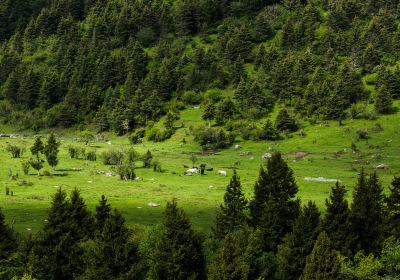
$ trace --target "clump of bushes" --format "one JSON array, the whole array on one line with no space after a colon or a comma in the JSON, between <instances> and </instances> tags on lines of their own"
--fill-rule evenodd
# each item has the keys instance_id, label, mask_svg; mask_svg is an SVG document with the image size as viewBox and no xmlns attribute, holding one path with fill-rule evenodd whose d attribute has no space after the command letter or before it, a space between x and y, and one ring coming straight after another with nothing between
<instances>
[{"instance_id":1,"label":"clump of bushes","mask_svg":"<svg viewBox=\"0 0 400 280\"><path fill-rule=\"evenodd\" d=\"M148 140L156 142L160 142L164 141L168 139L172 136L174 132L173 130L165 129L159 129L155 127L153 127L148 131L147 136Z\"/></svg>"},{"instance_id":2,"label":"clump of bushes","mask_svg":"<svg viewBox=\"0 0 400 280\"><path fill-rule=\"evenodd\" d=\"M11 145L9 144L6 149L9 153L11 153L12 158L21 158L24 152L24 148L20 147L16 145Z\"/></svg>"},{"instance_id":3,"label":"clump of bushes","mask_svg":"<svg viewBox=\"0 0 400 280\"><path fill-rule=\"evenodd\" d=\"M91 161L95 161L97 160L96 151L91 151L85 154L85 159Z\"/></svg>"},{"instance_id":4,"label":"clump of bushes","mask_svg":"<svg viewBox=\"0 0 400 280\"><path fill-rule=\"evenodd\" d=\"M222 149L230 147L233 143L235 139L235 135L231 132L227 132L224 128L207 128L203 126L200 126L193 130L194 139L201 145L203 149L208 150Z\"/></svg>"},{"instance_id":5,"label":"clump of bushes","mask_svg":"<svg viewBox=\"0 0 400 280\"><path fill-rule=\"evenodd\" d=\"M145 134L145 130L144 128L140 128L136 130L130 135L129 139L132 144L137 144L142 143L142 139L144 138Z\"/></svg>"},{"instance_id":6,"label":"clump of bushes","mask_svg":"<svg viewBox=\"0 0 400 280\"><path fill-rule=\"evenodd\" d=\"M18 186L33 186L33 183L25 180L22 181L17 183Z\"/></svg>"},{"instance_id":7,"label":"clump of bushes","mask_svg":"<svg viewBox=\"0 0 400 280\"><path fill-rule=\"evenodd\" d=\"M30 170L31 165L29 161L22 161L21 163L22 169L25 175L28 175Z\"/></svg>"},{"instance_id":8,"label":"clump of bushes","mask_svg":"<svg viewBox=\"0 0 400 280\"><path fill-rule=\"evenodd\" d=\"M357 129L356 133L357 133L359 139L361 140L365 140L369 138L368 131L369 130L365 128L363 129Z\"/></svg>"},{"instance_id":9,"label":"clump of bushes","mask_svg":"<svg viewBox=\"0 0 400 280\"><path fill-rule=\"evenodd\" d=\"M107 150L109 151L104 151L102 155L104 165L121 165L124 159L124 154L122 151L118 150Z\"/></svg>"},{"instance_id":10,"label":"clump of bushes","mask_svg":"<svg viewBox=\"0 0 400 280\"><path fill-rule=\"evenodd\" d=\"M132 163L128 161L125 161L125 162L117 166L117 172L119 175L121 180L133 180L136 178L135 169L135 165Z\"/></svg>"},{"instance_id":11,"label":"clump of bushes","mask_svg":"<svg viewBox=\"0 0 400 280\"><path fill-rule=\"evenodd\" d=\"M76 159L85 158L86 151L85 148L80 147L68 146L68 152L71 159Z\"/></svg>"}]
</instances>

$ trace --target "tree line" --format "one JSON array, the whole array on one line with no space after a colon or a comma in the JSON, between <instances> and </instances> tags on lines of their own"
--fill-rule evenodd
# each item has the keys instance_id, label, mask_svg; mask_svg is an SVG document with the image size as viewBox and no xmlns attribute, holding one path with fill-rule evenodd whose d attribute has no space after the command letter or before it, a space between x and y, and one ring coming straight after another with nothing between
<instances>
[{"instance_id":1,"label":"tree line","mask_svg":"<svg viewBox=\"0 0 400 280\"><path fill-rule=\"evenodd\" d=\"M5 122L36 130L55 126L68 127L81 124L95 126L97 130L112 130L120 134L126 134L157 120L163 115L176 114L178 109L200 103L209 110L204 119L228 127L240 120L251 120L267 117L276 104L283 104L292 110L299 119L342 120L346 118L371 118L392 112L392 100L399 97L398 39L400 35L399 22L399 1L320 0L250 0L242 1L208 0L140 1L118 0L106 1L100 0L22 1L0 0L0 18L5 19L0 24L0 115ZM164 139L174 131L167 128L164 135L154 135L154 139ZM217 93L222 91L234 92L230 97ZM368 103L375 103L375 109L370 111Z\"/></svg>"},{"instance_id":2,"label":"tree line","mask_svg":"<svg viewBox=\"0 0 400 280\"><path fill-rule=\"evenodd\" d=\"M4 216L0 211L0 279L7 279L389 279L397 279L400 275L398 266L400 247L399 225L400 179L395 176L386 196L376 172L368 175L361 169L350 204L346 198L346 187L338 182L333 186L326 202L326 211L323 215L313 201L302 203L297 196L298 188L292 171L279 153L274 153L265 166L261 166L258 178L254 186L254 193L250 201L244 196L239 176L235 171L226 189L223 202L217 211L214 224L209 234L202 234L194 230L184 210L178 207L177 199L168 202L164 211L162 223L147 231L127 226L121 212L111 207L103 195L94 212L89 211L79 191L75 188L68 197L66 191L59 189L54 195L44 224L38 234L26 236L19 235L5 223Z\"/></svg>"}]
</instances>

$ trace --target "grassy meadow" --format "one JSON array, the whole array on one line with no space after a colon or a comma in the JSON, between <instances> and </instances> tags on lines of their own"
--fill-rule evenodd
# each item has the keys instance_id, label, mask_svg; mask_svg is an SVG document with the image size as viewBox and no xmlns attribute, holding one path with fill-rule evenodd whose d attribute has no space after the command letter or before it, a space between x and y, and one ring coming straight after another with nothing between
<instances>
[{"instance_id":1,"label":"grassy meadow","mask_svg":"<svg viewBox=\"0 0 400 280\"><path fill-rule=\"evenodd\" d=\"M368 173L373 171L378 164L385 164L390 168L377 171L386 189L394 175L400 176L400 113L380 117L376 120L346 120L341 127L337 122L311 125L304 122L304 133L296 133L290 138L275 142L262 141L258 142L237 140L237 144L242 147L238 150L233 146L228 149L210 154L202 153L200 146L194 142L189 130L189 126L201 124L201 108L195 107L181 111L181 119L177 124L183 123L183 128L178 129L171 139L161 143L146 142L132 146L126 137L118 137L107 135L109 142L93 142L86 146L86 151L96 150L98 160L93 162L68 158L68 145L85 146L82 142L77 141L72 132L61 131L58 135L61 144L59 157L61 161L54 172L46 163L40 174L46 170L51 172L52 176L38 176L32 168L29 175L23 175L20 161L28 159L31 155L29 149L33 142L33 136L22 139L0 138L0 178L1 182L0 203L7 220L20 232L37 232L46 219L46 211L57 188L62 188L68 192L77 187L92 210L102 194L106 195L112 206L121 210L130 225L150 226L159 223L166 201L176 198L180 206L186 210L196 228L203 231L208 231L214 220L215 210L222 201L226 185L228 184L234 163L240 161L237 166L244 190L249 200L252 195L253 186L263 161L262 155L267 152L280 150L294 171L299 188L299 196L303 202L313 199L322 210L333 182L306 181L305 177L333 179L341 180L351 190L363 165ZM150 169L144 169L137 163L136 175L142 179L137 181L120 181L118 176L110 177L96 171L110 171L112 167L103 165L101 154L108 149L128 149L132 147L141 154L149 149L160 162L165 172L157 173ZM181 176L186 169L182 165L191 165L190 155L195 153L199 161L195 164L205 163L214 170L205 175ZM12 159L6 148L8 143L26 147L23 159ZM356 130L367 128L371 137L367 140L359 140ZM11 127L0 127L0 133L15 132ZM33 186L18 186L23 180L33 182ZM6 197L5 190L7 184L14 195ZM218 170L227 170L228 177L217 175ZM350 148L353 141L359 150L356 154ZM160 203L161 207L148 207L149 202ZM19 177L16 181L9 177L10 172ZM250 152L249 156L241 156L240 152ZM186 143L181 143L185 137Z\"/></svg>"}]
</instances>

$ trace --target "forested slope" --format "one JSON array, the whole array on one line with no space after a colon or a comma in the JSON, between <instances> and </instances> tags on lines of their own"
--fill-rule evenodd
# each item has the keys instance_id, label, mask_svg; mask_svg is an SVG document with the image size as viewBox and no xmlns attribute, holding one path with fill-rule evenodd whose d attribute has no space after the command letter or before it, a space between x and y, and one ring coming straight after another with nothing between
<instances>
[{"instance_id":1,"label":"forested slope","mask_svg":"<svg viewBox=\"0 0 400 280\"><path fill-rule=\"evenodd\" d=\"M208 110L207 119L216 119L220 125L240 119L254 120L267 116L276 103L284 104L299 117L317 119L343 119L347 117L373 118L375 113L359 103L377 102L377 113L390 113L390 99L400 97L400 80L398 64L400 44L399 1L321 0L302 1L298 0L272 1L253 0L239 1L215 0L143 0L139 1L119 0L48 0L22 1L0 0L0 114L3 121L25 128L40 129L50 127L68 127L80 124L95 126L99 130L113 130L120 134L129 132L167 113L191 104L204 103ZM214 98L213 92L228 89L234 94L225 98Z\"/></svg>"}]
</instances>

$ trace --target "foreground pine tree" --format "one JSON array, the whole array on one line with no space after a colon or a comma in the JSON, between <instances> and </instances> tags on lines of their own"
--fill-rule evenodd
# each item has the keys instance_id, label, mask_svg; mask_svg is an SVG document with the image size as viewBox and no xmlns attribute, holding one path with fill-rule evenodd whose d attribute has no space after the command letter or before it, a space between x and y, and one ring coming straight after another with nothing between
<instances>
[{"instance_id":1,"label":"foreground pine tree","mask_svg":"<svg viewBox=\"0 0 400 280\"><path fill-rule=\"evenodd\" d=\"M164 218L160 233L157 239L153 245L150 268L150 274L153 279L167 280L168 279L182 280L189 279L205 279L205 257L203 251L202 240L194 231L188 218L183 210L178 208L175 199L172 202L168 202L164 214Z\"/></svg>"},{"instance_id":2,"label":"foreground pine tree","mask_svg":"<svg viewBox=\"0 0 400 280\"><path fill-rule=\"evenodd\" d=\"M77 190L73 191L70 202L65 192L59 189L53 198L50 209L48 211L47 221L39 234L33 249L30 265L33 269L35 278L46 280L49 279L55 279L59 280L68 279L72 279L78 275L83 271L83 262L82 260L83 250L80 244L84 241L91 237L93 228L93 219Z\"/></svg>"},{"instance_id":3,"label":"foreground pine tree","mask_svg":"<svg viewBox=\"0 0 400 280\"><path fill-rule=\"evenodd\" d=\"M102 195L98 205L96 207L95 220L96 218L96 226L97 230L101 230L103 227L106 221L109 217L110 216L111 208L110 204L107 203L107 200L105 196L103 195Z\"/></svg>"},{"instance_id":4,"label":"foreground pine tree","mask_svg":"<svg viewBox=\"0 0 400 280\"><path fill-rule=\"evenodd\" d=\"M341 265L338 257L338 253L334 250L333 245L328 236L324 231L318 237L316 241L313 249L311 253L306 260L306 264L303 275L301 279L304 280L333 280L340 279L340 269Z\"/></svg>"},{"instance_id":5,"label":"foreground pine tree","mask_svg":"<svg viewBox=\"0 0 400 280\"><path fill-rule=\"evenodd\" d=\"M319 230L320 213L315 203L310 201L308 204L301 209L299 216L294 222L292 232L291 232L285 236L283 244L279 245L278 248L277 259L278 263L277 276L276 274L277 279L287 280L292 279L299 279L303 272L305 264L306 258L312 251L314 243L318 236Z\"/></svg>"},{"instance_id":6,"label":"foreground pine tree","mask_svg":"<svg viewBox=\"0 0 400 280\"><path fill-rule=\"evenodd\" d=\"M85 252L83 259L86 267L85 271L81 277L81 279L105 280L112 279L135 279L138 273L136 264L138 263L139 259L137 246L132 242L132 233L125 224L125 220L121 214L115 209L106 220L103 227L96 234L94 238L84 244Z\"/></svg>"},{"instance_id":7,"label":"foreground pine tree","mask_svg":"<svg viewBox=\"0 0 400 280\"><path fill-rule=\"evenodd\" d=\"M389 186L390 191L389 195L386 200L386 207L385 211L386 223L386 235L395 237L396 239L400 239L400 177L395 177L392 182L390 188Z\"/></svg>"},{"instance_id":8,"label":"foreground pine tree","mask_svg":"<svg viewBox=\"0 0 400 280\"><path fill-rule=\"evenodd\" d=\"M298 215L299 207L299 201L295 199L298 189L294 179L293 172L284 160L280 153L274 153L267 163L267 170L261 167L259 178L254 187L254 197L250 204L250 224L254 227L259 227L263 233L266 251L276 251L277 245L281 243L282 238L291 231L293 222Z\"/></svg>"},{"instance_id":9,"label":"foreground pine tree","mask_svg":"<svg viewBox=\"0 0 400 280\"><path fill-rule=\"evenodd\" d=\"M344 197L346 193L346 189L338 181L335 186L332 188L330 196L325 202L326 206L326 212L325 217L322 223L322 228L326 233L329 237L335 249L340 252L344 255L350 257L351 253L350 249L351 243L351 239L352 235L350 223L350 210L347 202Z\"/></svg>"},{"instance_id":10,"label":"foreground pine tree","mask_svg":"<svg viewBox=\"0 0 400 280\"><path fill-rule=\"evenodd\" d=\"M213 232L216 239L223 239L226 234L234 231L241 228L245 225L246 220L246 216L245 211L247 207L247 202L242 191L240 180L235 170L233 175L227 188L224 197L224 204L220 206L220 208L216 215L216 219L215 228L213 228Z\"/></svg>"},{"instance_id":11,"label":"foreground pine tree","mask_svg":"<svg viewBox=\"0 0 400 280\"><path fill-rule=\"evenodd\" d=\"M16 239L15 234L11 228L5 223L5 218L0 207L0 266L2 265L13 252L17 250L17 243Z\"/></svg>"},{"instance_id":12,"label":"foreground pine tree","mask_svg":"<svg viewBox=\"0 0 400 280\"><path fill-rule=\"evenodd\" d=\"M363 249L367 254L372 253L379 254L383 239L383 198L384 200L383 190L376 173L370 175L368 179L366 177L363 170L362 170L359 177L357 185L355 187L353 194L353 202L351 208L351 213L350 218L351 224L351 228L355 238L352 247L353 253Z\"/></svg>"}]
</instances>

